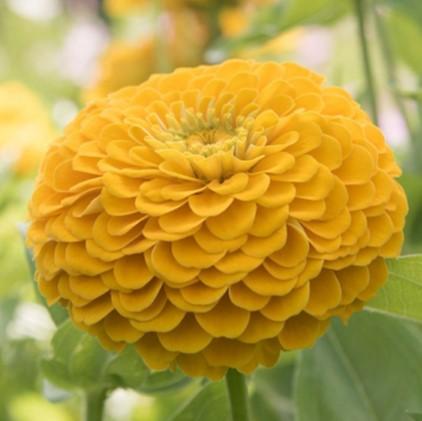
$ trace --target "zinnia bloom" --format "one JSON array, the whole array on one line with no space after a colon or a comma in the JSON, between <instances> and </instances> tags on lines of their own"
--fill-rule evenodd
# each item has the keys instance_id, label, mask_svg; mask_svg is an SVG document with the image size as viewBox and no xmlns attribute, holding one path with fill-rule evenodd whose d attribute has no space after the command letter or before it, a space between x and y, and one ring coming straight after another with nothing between
<instances>
[{"instance_id":1,"label":"zinnia bloom","mask_svg":"<svg viewBox=\"0 0 422 421\"><path fill-rule=\"evenodd\" d=\"M407 200L395 178L401 173L383 136L349 94L341 88L324 86L322 77L298 65L234 60L214 66L180 69L169 75L155 75L139 86L126 88L86 107L50 149L44 161L30 205L29 242L34 251L39 287L50 304L58 301L67 307L76 324L99 338L106 347L118 350L132 342L151 369L181 368L187 375L221 378L229 366L250 373L258 364L273 366L281 351L309 347L326 330L332 316L348 317L376 293L388 276L384 259L400 253Z\"/></svg>"},{"instance_id":2,"label":"zinnia bloom","mask_svg":"<svg viewBox=\"0 0 422 421\"><path fill-rule=\"evenodd\" d=\"M0 162L2 166L8 167L14 172L20 175L27 175L34 172L47 148L48 144L54 136L54 132L47 111L37 96L30 90L19 82L11 81L0 84Z\"/></svg>"}]
</instances>

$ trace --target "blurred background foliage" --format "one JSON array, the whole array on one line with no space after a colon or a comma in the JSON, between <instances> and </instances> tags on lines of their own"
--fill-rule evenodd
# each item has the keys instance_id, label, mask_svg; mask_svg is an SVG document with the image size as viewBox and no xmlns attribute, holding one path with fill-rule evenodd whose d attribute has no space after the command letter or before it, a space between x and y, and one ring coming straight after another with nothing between
<instances>
[{"instance_id":1,"label":"blurred background foliage","mask_svg":"<svg viewBox=\"0 0 422 421\"><path fill-rule=\"evenodd\" d=\"M54 309L49 313L37 298L25 260L19 225L25 219L27 202L39 163L46 146L88 101L128 85L141 83L153 73L170 71L176 67L218 62L230 57L252 58L257 60L296 61L326 75L329 83L344 86L371 112L371 101L362 64L356 7L362 5L366 24L366 39L371 61L378 107L376 117L404 170L401 180L408 194L410 204L405 249L406 253L422 252L422 21L422 2L418 0L103 0L0 0L0 421L64 421L79 420L83 392L94 394L99 383L112 392L106 402L105 420L174 421L228 419L228 403L223 383L189 382L177 373L150 374L130 348L122 357L101 350L95 340L81 333L66 321L57 329L56 325L66 316ZM253 419L318 421L343 420L418 420L422 413L422 334L420 325L365 313L354 317L347 329L336 326L313 349L302 353L285 355L274 370L258 370L250 384ZM422 319L420 309L421 287L398 291L397 301L388 304L399 308L404 298L415 299L401 315ZM386 308L385 298L381 296L372 307ZM408 279L417 279L412 266L408 267Z\"/></svg>"}]
</instances>

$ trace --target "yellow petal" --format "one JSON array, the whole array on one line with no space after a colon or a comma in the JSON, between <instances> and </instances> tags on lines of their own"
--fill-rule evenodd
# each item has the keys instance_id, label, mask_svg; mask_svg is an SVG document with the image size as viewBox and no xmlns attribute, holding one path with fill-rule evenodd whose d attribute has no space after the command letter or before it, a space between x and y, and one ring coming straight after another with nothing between
<instances>
[{"instance_id":1,"label":"yellow petal","mask_svg":"<svg viewBox=\"0 0 422 421\"><path fill-rule=\"evenodd\" d=\"M239 307L249 311L254 311L262 309L270 300L269 296L260 295L254 292L246 286L244 282L238 282L231 286L229 290L229 297L233 304Z\"/></svg>"},{"instance_id":2,"label":"yellow petal","mask_svg":"<svg viewBox=\"0 0 422 421\"><path fill-rule=\"evenodd\" d=\"M256 212L256 207L255 203L244 202L238 201L234 201L228 209L223 214L207 219L206 224L210 232L217 237L223 240L231 240L248 233L253 224Z\"/></svg>"},{"instance_id":3,"label":"yellow petal","mask_svg":"<svg viewBox=\"0 0 422 421\"><path fill-rule=\"evenodd\" d=\"M308 302L310 293L309 283L293 290L285 296L272 297L270 301L261 311L262 314L269 319L276 321L284 321L301 312L306 306Z\"/></svg>"},{"instance_id":4,"label":"yellow petal","mask_svg":"<svg viewBox=\"0 0 422 421\"><path fill-rule=\"evenodd\" d=\"M195 240L202 249L211 254L214 254L229 251L233 251L239 249L247 240L247 235L243 235L237 238L229 240L223 240L213 235L209 230L206 225L203 225L200 230L195 233L194 236Z\"/></svg>"},{"instance_id":5,"label":"yellow petal","mask_svg":"<svg viewBox=\"0 0 422 421\"><path fill-rule=\"evenodd\" d=\"M243 173L237 173L221 182L218 180L213 180L208 184L208 188L213 191L221 195L232 195L240 192L244 190L248 184L249 178L247 174Z\"/></svg>"},{"instance_id":6,"label":"yellow petal","mask_svg":"<svg viewBox=\"0 0 422 421\"><path fill-rule=\"evenodd\" d=\"M264 194L268 188L270 184L270 177L266 174L262 173L255 175L250 175L248 183L244 190L240 192L233 195L236 199L243 201L251 201L255 200Z\"/></svg>"},{"instance_id":7,"label":"yellow petal","mask_svg":"<svg viewBox=\"0 0 422 421\"><path fill-rule=\"evenodd\" d=\"M140 312L146 309L151 306L157 297L160 292L162 286L162 282L156 279L152 280L147 285L140 289L126 293L124 292L119 292L119 301L121 306L125 311L130 312Z\"/></svg>"},{"instance_id":8,"label":"yellow petal","mask_svg":"<svg viewBox=\"0 0 422 421\"><path fill-rule=\"evenodd\" d=\"M316 220L321 218L325 213L327 208L324 200L315 200L295 199L290 205L290 215L295 218L299 220L306 221Z\"/></svg>"},{"instance_id":9,"label":"yellow petal","mask_svg":"<svg viewBox=\"0 0 422 421\"><path fill-rule=\"evenodd\" d=\"M69 243L66 248L65 254L66 264L66 269L74 274L78 274L90 276L95 276L100 274L108 270L112 267L111 263L104 262L98 259L92 257L88 255L85 248L83 243L80 242L76 243Z\"/></svg>"},{"instance_id":10,"label":"yellow petal","mask_svg":"<svg viewBox=\"0 0 422 421\"><path fill-rule=\"evenodd\" d=\"M117 283L124 288L129 289L136 289L144 287L153 277L153 275L148 269L143 256L141 255L131 255L118 260L114 266L114 276Z\"/></svg>"},{"instance_id":11,"label":"yellow petal","mask_svg":"<svg viewBox=\"0 0 422 421\"><path fill-rule=\"evenodd\" d=\"M137 329L144 332L168 332L176 328L184 318L186 313L177 308L173 305L168 302L167 303L161 312L155 317L149 320L142 321L136 320L130 320L130 323Z\"/></svg>"},{"instance_id":12,"label":"yellow petal","mask_svg":"<svg viewBox=\"0 0 422 421\"><path fill-rule=\"evenodd\" d=\"M306 182L313 178L317 172L319 168L319 164L312 156L308 155L304 155L296 158L294 166L290 169L282 174L282 179L287 182L295 182L293 183L302 182Z\"/></svg>"},{"instance_id":13,"label":"yellow petal","mask_svg":"<svg viewBox=\"0 0 422 421\"><path fill-rule=\"evenodd\" d=\"M279 336L279 340L282 347L287 350L300 349L313 346L315 342L324 332L328 326L328 321L320 321L305 313L302 313L286 321L283 329Z\"/></svg>"},{"instance_id":14,"label":"yellow petal","mask_svg":"<svg viewBox=\"0 0 422 421\"><path fill-rule=\"evenodd\" d=\"M385 261L381 258L377 258L368 266L369 272L369 284L360 294L359 292L358 298L361 300L367 301L373 297L386 281L388 276L388 272L387 267Z\"/></svg>"},{"instance_id":15,"label":"yellow petal","mask_svg":"<svg viewBox=\"0 0 422 421\"><path fill-rule=\"evenodd\" d=\"M284 295L290 292L295 286L297 281L296 276L290 279L282 280L276 278L269 273L265 268L261 266L248 274L243 281L246 286L251 290L256 293L260 295L268 296L277 295Z\"/></svg>"},{"instance_id":16,"label":"yellow petal","mask_svg":"<svg viewBox=\"0 0 422 421\"><path fill-rule=\"evenodd\" d=\"M206 285L213 288L218 288L222 287L229 286L241 280L246 276L247 272L238 272L227 274L220 271L213 267L203 270L199 273L198 278Z\"/></svg>"},{"instance_id":17,"label":"yellow petal","mask_svg":"<svg viewBox=\"0 0 422 421\"><path fill-rule=\"evenodd\" d=\"M137 330L130 324L126 318L122 317L116 312L111 312L104 320L104 328L105 332L113 341L118 342L123 341L129 343L134 343L140 339L144 333Z\"/></svg>"},{"instance_id":18,"label":"yellow petal","mask_svg":"<svg viewBox=\"0 0 422 421\"><path fill-rule=\"evenodd\" d=\"M339 281L341 286L342 294L341 305L346 305L352 303L361 292L366 289L369 284L370 280L370 275L369 271L367 267L351 266L336 272L336 276Z\"/></svg>"},{"instance_id":19,"label":"yellow petal","mask_svg":"<svg viewBox=\"0 0 422 421\"><path fill-rule=\"evenodd\" d=\"M246 330L243 333L237 340L248 343L254 344L262 340L275 337L279 334L283 326L283 322L270 320L265 317L259 312L256 312L251 314L250 320Z\"/></svg>"},{"instance_id":20,"label":"yellow petal","mask_svg":"<svg viewBox=\"0 0 422 421\"><path fill-rule=\"evenodd\" d=\"M214 381L219 381L225 374L228 368L218 367L210 367L202 354L198 353L199 354L179 354L177 358L177 363L185 373L189 376L193 377L197 376L200 377L205 376L209 378Z\"/></svg>"},{"instance_id":21,"label":"yellow petal","mask_svg":"<svg viewBox=\"0 0 422 421\"><path fill-rule=\"evenodd\" d=\"M266 237L274 233L274 232L282 227L287 219L289 212L289 206L283 206L279 208L269 208L258 206L254 222L249 234L259 237Z\"/></svg>"},{"instance_id":22,"label":"yellow petal","mask_svg":"<svg viewBox=\"0 0 422 421\"><path fill-rule=\"evenodd\" d=\"M243 252L250 256L257 257L265 257L270 255L278 250L284 246L286 242L287 238L287 230L285 225L282 228L275 232L271 235L265 238L251 236L248 236L248 240L242 247Z\"/></svg>"},{"instance_id":23,"label":"yellow petal","mask_svg":"<svg viewBox=\"0 0 422 421\"><path fill-rule=\"evenodd\" d=\"M209 190L206 190L203 192L190 197L188 202L191 210L197 215L203 217L215 216L220 214L224 212L231 204L233 202L233 198L229 196L223 196L215 193Z\"/></svg>"},{"instance_id":24,"label":"yellow petal","mask_svg":"<svg viewBox=\"0 0 422 421\"><path fill-rule=\"evenodd\" d=\"M352 185L362 184L368 181L376 173L375 163L369 152L363 147L359 145L353 145L351 152L344 161L340 168L336 169L334 172L345 184Z\"/></svg>"},{"instance_id":25,"label":"yellow petal","mask_svg":"<svg viewBox=\"0 0 422 421\"><path fill-rule=\"evenodd\" d=\"M85 299L89 300L93 300L99 297L109 291L109 289L102 281L100 277L73 276L69 276L69 286L73 293Z\"/></svg>"},{"instance_id":26,"label":"yellow petal","mask_svg":"<svg viewBox=\"0 0 422 421\"><path fill-rule=\"evenodd\" d=\"M213 340L209 346L203 351L203 353L209 365L217 367L228 367L239 368L249 363L253 359L254 355L255 346L250 344L243 343L236 340L232 340L223 338L218 338Z\"/></svg>"},{"instance_id":27,"label":"yellow petal","mask_svg":"<svg viewBox=\"0 0 422 421\"><path fill-rule=\"evenodd\" d=\"M299 183L295 184L296 188L296 197L301 199L316 200L320 200L326 198L334 186L335 180L331 172L325 167L321 166L319 170L312 179L304 183Z\"/></svg>"},{"instance_id":28,"label":"yellow petal","mask_svg":"<svg viewBox=\"0 0 422 421\"><path fill-rule=\"evenodd\" d=\"M342 293L340 284L334 272L332 271L322 271L318 276L310 281L310 292L309 301L306 307L306 312L314 316L322 316L330 309L335 307L340 304Z\"/></svg>"},{"instance_id":29,"label":"yellow petal","mask_svg":"<svg viewBox=\"0 0 422 421\"><path fill-rule=\"evenodd\" d=\"M200 226L205 219L205 217L199 216L191 211L191 209L186 205L178 209L172 211L160 217L158 221L161 228L165 231L171 233L184 233L196 228Z\"/></svg>"},{"instance_id":30,"label":"yellow petal","mask_svg":"<svg viewBox=\"0 0 422 421\"><path fill-rule=\"evenodd\" d=\"M305 260L309 251L309 245L306 234L300 226L289 224L287 227L287 242L281 245L280 250L268 257L276 263L284 267L294 267Z\"/></svg>"},{"instance_id":31,"label":"yellow petal","mask_svg":"<svg viewBox=\"0 0 422 421\"><path fill-rule=\"evenodd\" d=\"M161 370L168 369L170 365L177 355L177 353L171 352L167 350L162 346L157 337L156 333L148 333L143 336L136 344L135 348L145 362L151 369L156 370Z\"/></svg>"},{"instance_id":32,"label":"yellow petal","mask_svg":"<svg viewBox=\"0 0 422 421\"><path fill-rule=\"evenodd\" d=\"M241 335L245 330L249 321L250 313L232 304L229 299L226 297L219 301L217 305L210 311L206 313L196 314L195 317L201 327L207 332L214 337L218 337L235 338Z\"/></svg>"},{"instance_id":33,"label":"yellow petal","mask_svg":"<svg viewBox=\"0 0 422 421\"><path fill-rule=\"evenodd\" d=\"M227 287L216 288L212 288L205 285L199 282L197 282L189 286L185 287L180 290L181 294L185 301L189 303L194 305L198 305L202 306L216 303L226 293Z\"/></svg>"},{"instance_id":34,"label":"yellow petal","mask_svg":"<svg viewBox=\"0 0 422 421\"><path fill-rule=\"evenodd\" d=\"M205 332L197 323L193 315L188 315L175 329L169 332L162 333L158 333L158 339L166 350L173 352L193 353L197 353L204 349L212 340L212 336Z\"/></svg>"},{"instance_id":35,"label":"yellow petal","mask_svg":"<svg viewBox=\"0 0 422 421\"><path fill-rule=\"evenodd\" d=\"M177 288L172 288L168 286L165 286L166 295L169 301L178 308L188 313L201 313L210 311L215 305L215 303L210 304L206 305L199 305L190 303L185 300L181 292L181 289Z\"/></svg>"},{"instance_id":36,"label":"yellow petal","mask_svg":"<svg viewBox=\"0 0 422 421\"><path fill-rule=\"evenodd\" d=\"M71 310L71 314L73 319L77 322L82 322L88 325L94 324L105 318L113 309L112 303L108 294L97 299L82 307L77 307L73 306Z\"/></svg>"},{"instance_id":37,"label":"yellow petal","mask_svg":"<svg viewBox=\"0 0 422 421\"><path fill-rule=\"evenodd\" d=\"M230 274L235 273L242 271L246 271L249 272L253 270L261 264L263 259L258 257L249 256L241 251L235 251L235 252L228 254L220 260L215 264L216 269L224 273Z\"/></svg>"},{"instance_id":38,"label":"yellow petal","mask_svg":"<svg viewBox=\"0 0 422 421\"><path fill-rule=\"evenodd\" d=\"M351 224L352 219L350 213L347 208L343 208L342 212L336 217L330 220L323 221L319 222L314 221L310 222L304 222L304 226L315 234L323 238L328 239L334 239L345 232L349 228Z\"/></svg>"},{"instance_id":39,"label":"yellow petal","mask_svg":"<svg viewBox=\"0 0 422 421\"><path fill-rule=\"evenodd\" d=\"M257 204L269 208L278 208L284 205L290 203L294 199L295 195L295 188L292 183L287 183L275 181L272 181L269 187L263 195L257 199Z\"/></svg>"},{"instance_id":40,"label":"yellow petal","mask_svg":"<svg viewBox=\"0 0 422 421\"><path fill-rule=\"evenodd\" d=\"M202 249L192 237L189 237L178 241L172 242L171 249L173 256L177 262L183 266L190 268L198 268L200 269L209 267L213 265L217 262L224 256L225 252L216 253L214 254L208 253Z\"/></svg>"},{"instance_id":41,"label":"yellow petal","mask_svg":"<svg viewBox=\"0 0 422 421\"><path fill-rule=\"evenodd\" d=\"M180 283L183 284L195 278L200 271L194 268L187 268L181 265L176 261L171 252L171 245L168 243L160 242L154 246L151 255L151 263L155 272L160 279L166 280L176 284Z\"/></svg>"}]
</instances>

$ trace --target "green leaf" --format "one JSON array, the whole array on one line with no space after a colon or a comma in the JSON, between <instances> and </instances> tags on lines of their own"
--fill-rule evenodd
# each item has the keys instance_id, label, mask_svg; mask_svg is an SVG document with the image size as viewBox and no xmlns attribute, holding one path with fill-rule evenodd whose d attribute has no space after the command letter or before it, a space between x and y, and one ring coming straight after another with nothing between
<instances>
[{"instance_id":1,"label":"green leaf","mask_svg":"<svg viewBox=\"0 0 422 421\"><path fill-rule=\"evenodd\" d=\"M295 353L291 352L281 356L280 361L276 366L270 369L260 368L255 372L253 380L253 390L250 398L252 419L256 421L264 420L269 421L294 421L295 407L292 397L293 391L293 381L295 372L296 362Z\"/></svg>"},{"instance_id":2,"label":"green leaf","mask_svg":"<svg viewBox=\"0 0 422 421\"><path fill-rule=\"evenodd\" d=\"M411 250L422 251L422 225L420 221L422 217L422 177L417 174L404 173L400 178L400 183L405 190L408 201L411 205L409 209L409 212L406 218L405 234L406 242L405 247L409 245Z\"/></svg>"},{"instance_id":3,"label":"green leaf","mask_svg":"<svg viewBox=\"0 0 422 421\"><path fill-rule=\"evenodd\" d=\"M407 411L418 413L422 407L421 393L422 389L422 332L419 325L405 321L386 317L381 315L362 312L354 316L346 329L336 320L328 334L320 340L314 348L302 352L296 378L295 395L298 413L298 421L354 421L358 420L373 421L408 421Z\"/></svg>"},{"instance_id":4,"label":"green leaf","mask_svg":"<svg viewBox=\"0 0 422 421\"><path fill-rule=\"evenodd\" d=\"M84 387L99 386L101 382L106 383L103 376L104 367L106 363L113 355L103 349L95 338L81 331L73 324L71 320L68 320L60 325L52 339L53 354L51 358L43 360L41 366L45 376L54 384L65 389L72 389L76 387Z\"/></svg>"},{"instance_id":5,"label":"green leaf","mask_svg":"<svg viewBox=\"0 0 422 421\"><path fill-rule=\"evenodd\" d=\"M198 392L171 420L174 421L203 421L228 420L231 418L230 413L230 406L224 381L209 383Z\"/></svg>"},{"instance_id":6,"label":"green leaf","mask_svg":"<svg viewBox=\"0 0 422 421\"><path fill-rule=\"evenodd\" d=\"M105 370L105 375L110 377L115 385L121 387L129 387L137 390L146 380L149 374L149 371L135 350L133 346L129 346L110 361Z\"/></svg>"},{"instance_id":7,"label":"green leaf","mask_svg":"<svg viewBox=\"0 0 422 421\"><path fill-rule=\"evenodd\" d=\"M399 316L417 321L422 322L422 255L409 255L388 261L389 275L388 281L375 298L366 305L368 309Z\"/></svg>"},{"instance_id":8,"label":"green leaf","mask_svg":"<svg viewBox=\"0 0 422 421\"><path fill-rule=\"evenodd\" d=\"M142 382L136 389L144 394L155 394L177 389L182 388L189 384L193 380L186 376L179 371L174 371L166 370L168 371L152 372L149 371L147 375Z\"/></svg>"},{"instance_id":9,"label":"green leaf","mask_svg":"<svg viewBox=\"0 0 422 421\"><path fill-rule=\"evenodd\" d=\"M111 358L111 354L103 349L96 338L86 334L84 334L72 354L69 364L69 372L75 383L85 388L99 386L104 380L103 373L106 362Z\"/></svg>"},{"instance_id":10,"label":"green leaf","mask_svg":"<svg viewBox=\"0 0 422 421\"><path fill-rule=\"evenodd\" d=\"M53 347L54 354L54 358L59 361L65 364L68 364L73 355L73 353L80 341L84 333L73 324L71 320L67 320L58 328L53 337L51 342Z\"/></svg>"},{"instance_id":11,"label":"green leaf","mask_svg":"<svg viewBox=\"0 0 422 421\"><path fill-rule=\"evenodd\" d=\"M66 390L71 390L76 386L70 376L66 365L56 360L52 359L45 359L41 361L41 369L45 377L52 383L57 386Z\"/></svg>"}]
</instances>

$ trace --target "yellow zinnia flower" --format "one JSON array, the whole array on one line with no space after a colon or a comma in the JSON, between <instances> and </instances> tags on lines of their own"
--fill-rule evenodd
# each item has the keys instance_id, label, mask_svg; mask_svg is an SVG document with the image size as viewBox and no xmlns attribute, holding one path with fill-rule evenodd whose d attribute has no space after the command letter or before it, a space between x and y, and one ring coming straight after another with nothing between
<instances>
[{"instance_id":1,"label":"yellow zinnia flower","mask_svg":"<svg viewBox=\"0 0 422 421\"><path fill-rule=\"evenodd\" d=\"M54 134L47 111L37 96L30 90L19 82L13 81L0 83L0 161L2 166L6 165L19 175L26 175L34 171L38 165L48 145Z\"/></svg>"},{"instance_id":2,"label":"yellow zinnia flower","mask_svg":"<svg viewBox=\"0 0 422 421\"><path fill-rule=\"evenodd\" d=\"M346 319L376 293L388 276L383 258L396 256L400 251L407 205L405 194L395 178L401 173L382 134L347 92L338 87L324 87L322 77L298 65L232 60L219 65L180 69L169 75L155 75L139 86L126 88L87 106L51 147L42 167L30 205L31 223L28 236L36 258L38 286L50 304L59 302L67 306L76 325L99 337L104 346L118 350L133 342L148 366L156 370L179 366L187 375L221 378L229 366L250 373L258 364L273 366L281 351L309 347L326 329L333 315Z\"/></svg>"}]
</instances>

